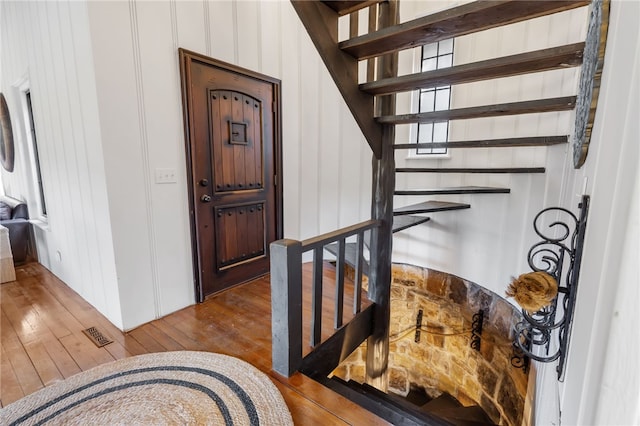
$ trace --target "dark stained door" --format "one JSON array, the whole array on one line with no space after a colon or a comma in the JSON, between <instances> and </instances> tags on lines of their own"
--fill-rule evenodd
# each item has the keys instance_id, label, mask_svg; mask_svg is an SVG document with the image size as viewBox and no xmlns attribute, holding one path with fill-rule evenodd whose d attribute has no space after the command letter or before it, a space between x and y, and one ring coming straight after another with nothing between
<instances>
[{"instance_id":1,"label":"dark stained door","mask_svg":"<svg viewBox=\"0 0 640 426\"><path fill-rule=\"evenodd\" d=\"M208 295L265 274L269 269L268 244L281 236L281 195L276 174L279 164L279 81L186 51L180 50L181 60L190 186L192 229L193 234L196 292L199 302Z\"/></svg>"}]
</instances>

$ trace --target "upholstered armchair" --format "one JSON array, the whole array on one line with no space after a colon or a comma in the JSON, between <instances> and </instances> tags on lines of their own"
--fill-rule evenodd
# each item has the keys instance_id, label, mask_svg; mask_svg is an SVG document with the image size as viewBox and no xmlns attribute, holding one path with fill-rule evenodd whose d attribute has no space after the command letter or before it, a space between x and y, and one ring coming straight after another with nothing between
<instances>
[{"instance_id":1,"label":"upholstered armchair","mask_svg":"<svg viewBox=\"0 0 640 426\"><path fill-rule=\"evenodd\" d=\"M14 263L19 264L25 262L27 257L28 249L30 238L30 225L27 204L21 201L7 196L0 196L0 224L8 229L11 249Z\"/></svg>"}]
</instances>

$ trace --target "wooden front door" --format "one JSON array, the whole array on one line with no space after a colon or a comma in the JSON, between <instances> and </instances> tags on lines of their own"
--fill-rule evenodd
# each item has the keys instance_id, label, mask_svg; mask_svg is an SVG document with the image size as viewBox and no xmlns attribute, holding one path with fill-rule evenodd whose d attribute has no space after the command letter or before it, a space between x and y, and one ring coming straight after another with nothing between
<instances>
[{"instance_id":1,"label":"wooden front door","mask_svg":"<svg viewBox=\"0 0 640 426\"><path fill-rule=\"evenodd\" d=\"M196 294L200 302L208 295L265 274L269 269L269 243L281 237L281 185L277 180L280 158L279 104L280 88L279 81L181 49L180 54L188 170L190 179L190 207L194 255Z\"/></svg>"}]
</instances>

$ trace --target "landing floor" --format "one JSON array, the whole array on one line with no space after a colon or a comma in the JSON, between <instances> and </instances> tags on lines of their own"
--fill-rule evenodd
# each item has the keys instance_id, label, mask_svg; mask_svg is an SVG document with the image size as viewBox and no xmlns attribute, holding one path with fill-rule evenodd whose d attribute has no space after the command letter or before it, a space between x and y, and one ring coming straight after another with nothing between
<instances>
[{"instance_id":1,"label":"landing floor","mask_svg":"<svg viewBox=\"0 0 640 426\"><path fill-rule=\"evenodd\" d=\"M388 423L300 373L286 379L271 370L270 284L268 275L210 298L201 304L194 305L125 333L121 332L92 307L46 269L35 262L15 268L18 280L0 285L1 348L0 359L0 405L4 406L47 385L98 365L122 358L145 353L182 350L211 351L235 356L249 362L267 374L281 391L297 425L384 425ZM81 331L93 325L115 342L98 349ZM323 304L324 323L330 325L333 307L329 300L331 285L324 291L328 302ZM331 278L334 271L332 265L325 265L324 275ZM310 281L311 269L304 267L305 283ZM310 312L305 309L305 318L310 318ZM351 303L348 296L344 303Z\"/></svg>"}]
</instances>

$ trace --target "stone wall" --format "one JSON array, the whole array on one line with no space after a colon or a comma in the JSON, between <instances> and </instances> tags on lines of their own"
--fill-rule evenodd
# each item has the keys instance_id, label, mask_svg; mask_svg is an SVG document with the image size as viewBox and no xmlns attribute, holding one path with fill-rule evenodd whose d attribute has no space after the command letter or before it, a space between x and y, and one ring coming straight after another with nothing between
<instances>
[{"instance_id":1,"label":"stone wall","mask_svg":"<svg viewBox=\"0 0 640 426\"><path fill-rule=\"evenodd\" d=\"M405 396L412 388L422 388L432 398L446 391L466 406L480 405L496 424L518 426L523 424L524 401L527 395L528 376L520 369L514 368L510 362L512 351L512 326L522 318L520 312L503 298L477 285L455 276L432 270L408 265L394 264L391 302L391 337L389 363L389 391ZM359 348L336 369L334 374L346 380L364 381L365 375L366 343ZM484 312L484 323L480 351L470 348L472 317L481 308ZM416 317L420 309L424 312L419 342L414 342Z\"/></svg>"}]
</instances>

